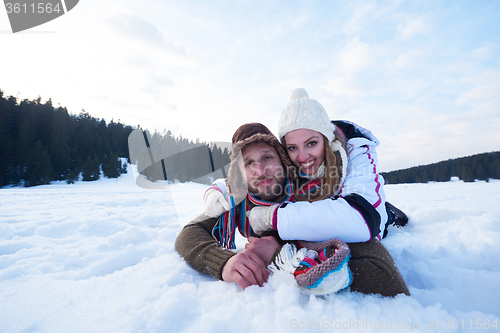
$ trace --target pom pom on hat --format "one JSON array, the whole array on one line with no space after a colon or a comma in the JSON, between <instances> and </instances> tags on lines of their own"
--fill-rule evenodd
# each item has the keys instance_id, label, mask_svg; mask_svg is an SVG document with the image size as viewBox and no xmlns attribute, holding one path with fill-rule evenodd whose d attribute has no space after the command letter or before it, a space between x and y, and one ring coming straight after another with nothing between
<instances>
[{"instance_id":1,"label":"pom pom on hat","mask_svg":"<svg viewBox=\"0 0 500 333\"><path fill-rule=\"evenodd\" d=\"M335 127L331 122L324 108L318 101L309 98L307 91L303 88L297 88L292 91L289 102L282 111L279 122L279 131L278 129L279 138L281 139L288 133L294 130L301 129L307 129L316 131L322 134L331 142L335 139L334 133Z\"/></svg>"},{"instance_id":2,"label":"pom pom on hat","mask_svg":"<svg viewBox=\"0 0 500 333\"><path fill-rule=\"evenodd\" d=\"M297 88L293 90L290 97L290 100L296 100L300 98L306 97L309 98L309 96L307 92L304 88Z\"/></svg>"}]
</instances>

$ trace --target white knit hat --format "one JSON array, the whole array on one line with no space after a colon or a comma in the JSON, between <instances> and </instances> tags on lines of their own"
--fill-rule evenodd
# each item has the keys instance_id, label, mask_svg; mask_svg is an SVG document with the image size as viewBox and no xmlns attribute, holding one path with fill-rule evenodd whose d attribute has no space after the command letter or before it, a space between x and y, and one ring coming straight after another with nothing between
<instances>
[{"instance_id":1,"label":"white knit hat","mask_svg":"<svg viewBox=\"0 0 500 333\"><path fill-rule=\"evenodd\" d=\"M335 127L331 122L323 106L317 101L313 99L310 99L308 94L304 88L297 88L292 91L289 102L282 111L279 123L279 131L278 129L279 138L281 139L288 133L294 130L301 129L307 129L319 132L325 136L331 143L335 138L334 133Z\"/></svg>"},{"instance_id":2,"label":"white knit hat","mask_svg":"<svg viewBox=\"0 0 500 333\"><path fill-rule=\"evenodd\" d=\"M307 91L303 88L296 88L291 92L290 100L281 113L278 132L280 140L288 133L294 130L301 129L309 129L323 134L329 141L333 152L339 152L342 163L342 171L340 185L344 182L347 172L348 157L344 148L339 140L336 140L335 133L336 128L329 118L323 106L318 101L309 98ZM324 169L319 169L315 175L304 176L311 179L322 177Z\"/></svg>"}]
</instances>

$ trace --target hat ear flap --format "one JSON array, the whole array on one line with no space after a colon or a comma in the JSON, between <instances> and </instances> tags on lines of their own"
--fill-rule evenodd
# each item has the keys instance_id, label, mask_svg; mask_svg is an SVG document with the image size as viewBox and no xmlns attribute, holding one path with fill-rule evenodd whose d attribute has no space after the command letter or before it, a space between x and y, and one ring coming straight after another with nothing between
<instances>
[{"instance_id":1,"label":"hat ear flap","mask_svg":"<svg viewBox=\"0 0 500 333\"><path fill-rule=\"evenodd\" d=\"M236 205L242 202L246 197L248 188L247 183L247 179L244 164L243 157L241 151L239 151L232 160L229 169L227 181L229 190L229 194L232 195Z\"/></svg>"}]
</instances>

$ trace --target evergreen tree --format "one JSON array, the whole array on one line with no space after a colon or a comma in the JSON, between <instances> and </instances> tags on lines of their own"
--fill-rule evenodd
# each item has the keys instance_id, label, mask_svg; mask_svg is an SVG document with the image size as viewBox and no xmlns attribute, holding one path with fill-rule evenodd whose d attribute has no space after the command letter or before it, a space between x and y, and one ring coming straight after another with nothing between
<instances>
[{"instance_id":1,"label":"evergreen tree","mask_svg":"<svg viewBox=\"0 0 500 333\"><path fill-rule=\"evenodd\" d=\"M34 144L33 134L30 127L30 123L29 119L25 119L20 127L15 149L13 156L16 162L16 174L14 180L13 178L14 183L17 183L23 179L27 179L27 167L29 160L29 155L33 148Z\"/></svg>"},{"instance_id":2,"label":"evergreen tree","mask_svg":"<svg viewBox=\"0 0 500 333\"><path fill-rule=\"evenodd\" d=\"M73 184L78 180L80 172L79 171L75 169L71 169L68 174L66 180L67 183L69 184Z\"/></svg>"},{"instance_id":3,"label":"evergreen tree","mask_svg":"<svg viewBox=\"0 0 500 333\"><path fill-rule=\"evenodd\" d=\"M485 169L482 164L478 164L477 167L477 169L475 171L476 176L475 178L479 180L488 180Z\"/></svg>"},{"instance_id":4,"label":"evergreen tree","mask_svg":"<svg viewBox=\"0 0 500 333\"><path fill-rule=\"evenodd\" d=\"M465 182L472 182L475 180L471 168L467 165L465 165L462 169L461 177L459 178Z\"/></svg>"},{"instance_id":5,"label":"evergreen tree","mask_svg":"<svg viewBox=\"0 0 500 333\"><path fill-rule=\"evenodd\" d=\"M51 124L51 139L50 154L56 179L61 180L66 179L69 172L70 164L70 154L68 130L69 115L66 109L62 108L58 108L55 112Z\"/></svg>"},{"instance_id":6,"label":"evergreen tree","mask_svg":"<svg viewBox=\"0 0 500 333\"><path fill-rule=\"evenodd\" d=\"M428 176L427 171L426 172L425 168L421 174L420 181L422 183L428 183L430 180Z\"/></svg>"},{"instance_id":7,"label":"evergreen tree","mask_svg":"<svg viewBox=\"0 0 500 333\"><path fill-rule=\"evenodd\" d=\"M119 177L122 170L122 166L116 152L111 156L107 156L104 161L102 165L102 170L104 175L108 178L117 178Z\"/></svg>"},{"instance_id":8,"label":"evergreen tree","mask_svg":"<svg viewBox=\"0 0 500 333\"><path fill-rule=\"evenodd\" d=\"M38 140L34 147L30 152L28 156L28 160L26 170L25 185L26 187L47 184L53 179L51 162L50 161L50 157L47 151L43 146L41 140Z\"/></svg>"},{"instance_id":9,"label":"evergreen tree","mask_svg":"<svg viewBox=\"0 0 500 333\"><path fill-rule=\"evenodd\" d=\"M83 181L95 181L99 179L100 177L100 172L99 163L97 157L91 158L89 154L86 160L83 167L82 173Z\"/></svg>"},{"instance_id":10,"label":"evergreen tree","mask_svg":"<svg viewBox=\"0 0 500 333\"><path fill-rule=\"evenodd\" d=\"M0 187L6 186L11 182L12 174L12 165L13 141L10 135L11 120L12 114L10 110L10 106L8 100L4 99L3 91L0 88L0 170L3 170L0 174Z\"/></svg>"},{"instance_id":11,"label":"evergreen tree","mask_svg":"<svg viewBox=\"0 0 500 333\"><path fill-rule=\"evenodd\" d=\"M496 159L494 159L490 166L489 174L489 178L498 179L500 179L500 154L497 154L497 155Z\"/></svg>"},{"instance_id":12,"label":"evergreen tree","mask_svg":"<svg viewBox=\"0 0 500 333\"><path fill-rule=\"evenodd\" d=\"M78 156L77 158L70 163L70 170L69 172L66 180L68 184L72 184L79 179L81 172L82 172L84 163L83 163L81 158Z\"/></svg>"}]
</instances>

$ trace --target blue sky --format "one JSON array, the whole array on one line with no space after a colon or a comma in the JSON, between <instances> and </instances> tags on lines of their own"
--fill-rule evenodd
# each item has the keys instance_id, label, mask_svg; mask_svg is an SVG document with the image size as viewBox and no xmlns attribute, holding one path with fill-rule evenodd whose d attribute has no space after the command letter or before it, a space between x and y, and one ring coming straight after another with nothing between
<instances>
[{"instance_id":1,"label":"blue sky","mask_svg":"<svg viewBox=\"0 0 500 333\"><path fill-rule=\"evenodd\" d=\"M280 111L287 103L291 89L304 87L311 97L321 102L332 119L347 119L368 128L381 142L378 152L381 171L387 171L500 149L500 1L485 1L183 1L81 0L75 8L60 18L25 32L11 34L6 11L0 10L0 35L2 50L0 57L0 87L6 94L26 98L49 98L76 114L82 109L99 118L120 120L127 124L160 131L171 130L175 135L205 141L229 141L235 129L245 122L263 122L276 134Z\"/></svg>"}]
</instances>

